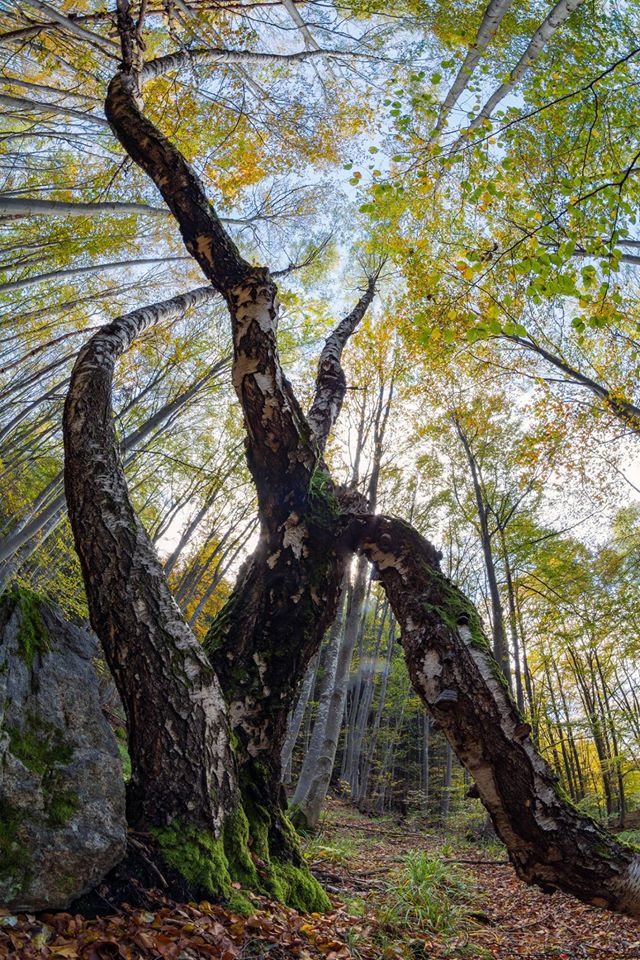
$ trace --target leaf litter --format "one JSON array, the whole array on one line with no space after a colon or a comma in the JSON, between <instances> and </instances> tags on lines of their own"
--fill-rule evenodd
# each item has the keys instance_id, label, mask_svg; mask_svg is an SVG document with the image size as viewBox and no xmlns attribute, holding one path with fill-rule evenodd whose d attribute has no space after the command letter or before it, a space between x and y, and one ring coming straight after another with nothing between
<instances>
[{"instance_id":1,"label":"leaf litter","mask_svg":"<svg viewBox=\"0 0 640 960\"><path fill-rule=\"evenodd\" d=\"M389 822L377 823L344 805L333 803L330 820L323 828L322 845L310 846L310 866L329 891L334 909L330 913L304 915L262 896L249 895L256 908L251 917L242 916L221 905L206 902L183 904L158 896L155 909L122 908L115 914L89 919L66 912L14 915L0 908L0 960L278 960L440 960L446 958L478 960L640 960L640 922L583 904L559 892L549 896L518 881L512 868L483 847L442 848L442 839L416 830L389 829ZM453 931L444 935L410 919L402 929L389 923L388 899L391 886L402 899L403 868L408 856L420 851L440 859L453 870L461 863L473 890ZM337 856L331 844L339 845L348 842L348 855Z\"/></svg>"}]
</instances>

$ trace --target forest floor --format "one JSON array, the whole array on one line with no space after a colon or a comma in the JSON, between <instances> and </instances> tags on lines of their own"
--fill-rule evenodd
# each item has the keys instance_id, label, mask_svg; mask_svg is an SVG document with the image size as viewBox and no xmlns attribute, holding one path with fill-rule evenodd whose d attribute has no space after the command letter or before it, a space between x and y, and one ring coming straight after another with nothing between
<instances>
[{"instance_id":1,"label":"forest floor","mask_svg":"<svg viewBox=\"0 0 640 960\"><path fill-rule=\"evenodd\" d=\"M15 960L198 960L210 957L228 960L439 960L450 957L477 960L640 960L640 923L584 905L559 893L548 896L519 882L499 845L475 843L421 829L419 822L367 818L343 803L331 802L319 834L307 843L306 854L312 868L330 894L335 909L331 913L304 915L261 897L254 897L255 914L244 918L212 903L178 904L168 901L149 911L125 908L112 915L89 920L65 912L16 917L0 909L0 959Z\"/></svg>"}]
</instances>

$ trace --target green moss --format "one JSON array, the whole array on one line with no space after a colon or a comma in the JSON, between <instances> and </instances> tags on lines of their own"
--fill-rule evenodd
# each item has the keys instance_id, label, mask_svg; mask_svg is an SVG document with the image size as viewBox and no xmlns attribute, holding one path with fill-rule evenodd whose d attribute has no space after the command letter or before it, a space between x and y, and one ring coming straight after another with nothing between
<instances>
[{"instance_id":1,"label":"green moss","mask_svg":"<svg viewBox=\"0 0 640 960\"><path fill-rule=\"evenodd\" d=\"M53 725L42 720L34 714L28 714L23 728L12 727L7 729L11 752L28 769L40 779L48 824L52 826L61 826L67 823L79 807L78 797L73 791L61 785L60 780L61 774L60 767L68 764L73 755L73 747L65 743L60 731Z\"/></svg>"},{"instance_id":2,"label":"green moss","mask_svg":"<svg viewBox=\"0 0 640 960\"><path fill-rule=\"evenodd\" d=\"M423 601L422 605L425 610L430 610L451 628L458 630L462 621L468 626L471 644L488 655L488 661L493 676L502 687L513 708L517 711L506 677L493 655L492 648L484 632L481 619L473 603L453 584L444 575L428 566L428 579L436 585L431 595L436 601Z\"/></svg>"},{"instance_id":3,"label":"green moss","mask_svg":"<svg viewBox=\"0 0 640 960\"><path fill-rule=\"evenodd\" d=\"M6 594L5 602L13 603L20 612L20 620L17 637L20 656L31 671L37 654L43 655L50 650L49 637L42 616L41 609L46 600L36 593L24 587L15 586Z\"/></svg>"},{"instance_id":4,"label":"green moss","mask_svg":"<svg viewBox=\"0 0 640 960\"><path fill-rule=\"evenodd\" d=\"M20 827L22 820L20 812L7 801L0 798L0 883L4 899L10 899L17 895L28 881L31 873L31 866L27 848L20 834Z\"/></svg>"},{"instance_id":5,"label":"green moss","mask_svg":"<svg viewBox=\"0 0 640 960\"><path fill-rule=\"evenodd\" d=\"M197 894L208 896L223 896L229 890L231 882L222 840L214 836L211 832L199 830L192 825L175 820L166 827L152 830L167 863L177 869Z\"/></svg>"},{"instance_id":6,"label":"green moss","mask_svg":"<svg viewBox=\"0 0 640 960\"><path fill-rule=\"evenodd\" d=\"M306 867L297 867L288 863L276 863L272 866L283 893L284 902L302 912L326 912L331 910L331 904L326 894L319 883Z\"/></svg>"},{"instance_id":7,"label":"green moss","mask_svg":"<svg viewBox=\"0 0 640 960\"><path fill-rule=\"evenodd\" d=\"M11 751L27 768L43 779L52 767L68 763L73 755L73 748L65 743L59 730L53 725L42 720L34 714L28 714L25 720L25 725L21 728L13 727L8 729Z\"/></svg>"},{"instance_id":8,"label":"green moss","mask_svg":"<svg viewBox=\"0 0 640 960\"><path fill-rule=\"evenodd\" d=\"M249 851L249 824L243 808L239 805L225 822L223 830L223 846L228 865L230 876L245 887L253 889L259 889L259 880L255 864Z\"/></svg>"},{"instance_id":9,"label":"green moss","mask_svg":"<svg viewBox=\"0 0 640 960\"><path fill-rule=\"evenodd\" d=\"M238 912L245 912L251 909L250 903L233 887L223 839L215 837L211 831L198 830L194 825L175 820L169 826L151 831L158 843L164 859L184 877L192 891L194 896L226 900Z\"/></svg>"},{"instance_id":10,"label":"green moss","mask_svg":"<svg viewBox=\"0 0 640 960\"><path fill-rule=\"evenodd\" d=\"M330 909L330 903L320 885L311 874L300 858L300 865L295 865L282 856L275 856L270 848L271 812L259 803L248 788L242 802L227 818L220 837L175 820L167 827L153 830L165 860L181 874L193 890L193 895L226 900L236 913L254 909L236 886L267 895L302 911L322 911ZM283 847L295 856L299 849L297 833L285 815L278 819L278 836Z\"/></svg>"},{"instance_id":11,"label":"green moss","mask_svg":"<svg viewBox=\"0 0 640 960\"><path fill-rule=\"evenodd\" d=\"M446 577L429 566L428 571L429 579L436 585L432 595L438 597L437 603L423 602L424 609L432 610L449 626L453 629L458 629L462 619L467 622L472 644L491 654L491 648L488 640L485 635L479 615L473 603L454 585L448 581Z\"/></svg>"},{"instance_id":12,"label":"green moss","mask_svg":"<svg viewBox=\"0 0 640 960\"><path fill-rule=\"evenodd\" d=\"M620 845L634 853L640 853L640 830L626 830L615 835L615 839Z\"/></svg>"},{"instance_id":13,"label":"green moss","mask_svg":"<svg viewBox=\"0 0 640 960\"><path fill-rule=\"evenodd\" d=\"M62 789L52 794L47 805L47 815L48 823L53 826L61 826L66 824L79 808L79 801L77 795L73 791L66 789Z\"/></svg>"},{"instance_id":14,"label":"green moss","mask_svg":"<svg viewBox=\"0 0 640 960\"><path fill-rule=\"evenodd\" d=\"M336 496L333 482L329 474L320 466L316 466L310 478L309 486L307 518L318 526L333 526L335 522L342 514L342 509Z\"/></svg>"},{"instance_id":15,"label":"green moss","mask_svg":"<svg viewBox=\"0 0 640 960\"><path fill-rule=\"evenodd\" d=\"M119 740L117 744L121 762L124 782L127 782L131 779L132 769L131 759L126 744Z\"/></svg>"}]
</instances>

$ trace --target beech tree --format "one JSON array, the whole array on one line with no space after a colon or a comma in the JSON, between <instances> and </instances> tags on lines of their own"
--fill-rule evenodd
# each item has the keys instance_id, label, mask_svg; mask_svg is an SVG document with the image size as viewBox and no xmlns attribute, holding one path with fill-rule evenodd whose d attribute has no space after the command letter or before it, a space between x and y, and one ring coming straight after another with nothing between
<instances>
[{"instance_id":1,"label":"beech tree","mask_svg":"<svg viewBox=\"0 0 640 960\"><path fill-rule=\"evenodd\" d=\"M144 82L178 67L187 55L181 52L143 62L143 16L135 22L128 0L118 0L118 24L123 64L110 83L105 108L109 124L129 157L155 183L172 214L187 250L227 306L233 341L232 378L244 419L246 457L257 494L260 526L259 544L240 572L235 588L201 646L177 607L149 538L131 505L113 428L111 393L114 364L146 328L181 311L200 294L188 292L121 316L98 331L82 348L73 369L64 413L65 483L69 515L82 568L92 625L99 637L126 710L132 767L127 806L130 826L153 835L163 858L183 876L196 894L235 896L232 882L271 893L302 909L322 909L328 902L304 866L281 788L281 757L288 715L308 666L336 612L346 567L355 555L365 556L375 567L396 619L413 685L471 776L520 877L550 890L560 888L588 902L640 916L640 856L574 809L558 790L555 778L537 753L484 637L476 610L440 570L439 552L405 521L372 513L361 494L335 485L322 455L347 390L340 357L373 300L381 266L372 267L362 297L328 336L320 357L311 405L305 414L278 357L278 290L268 267L251 264L236 246L183 153L145 114ZM215 59L221 51L205 48L194 55ZM299 56L329 56L327 51L309 50Z\"/></svg>"}]
</instances>

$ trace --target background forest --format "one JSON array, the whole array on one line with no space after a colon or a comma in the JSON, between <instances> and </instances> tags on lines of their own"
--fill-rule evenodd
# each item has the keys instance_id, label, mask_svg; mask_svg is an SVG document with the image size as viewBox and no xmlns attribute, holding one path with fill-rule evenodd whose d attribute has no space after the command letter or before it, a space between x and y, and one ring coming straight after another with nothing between
<instances>
[{"instance_id":1,"label":"background forest","mask_svg":"<svg viewBox=\"0 0 640 960\"><path fill-rule=\"evenodd\" d=\"M146 112L193 164L229 231L248 257L280 273L280 353L298 396L307 401L323 340L379 270L376 298L343 355L348 394L325 456L335 479L367 495L373 511L405 517L443 551L442 569L476 602L534 741L578 808L637 841L640 824L640 481L638 143L639 5L584 0L472 3L174 0L144 4L144 59L176 49L185 54L177 69L145 84ZM104 93L120 59L113 9L94 1L2 3L1 29L0 468L2 475L0 581L4 591L23 585L57 600L70 618L87 618L85 592L66 514L62 468L62 407L77 351L97 328L122 313L197 286L203 281L157 191L120 147L103 115ZM257 538L256 499L245 460L242 422L230 379L232 343L222 298L210 297L178 318L147 330L116 368L114 411L130 492L187 621L203 639ZM338 612L292 706L282 763L292 803L309 826L317 825L328 789L370 814L418 815L455 831L484 831L485 818L462 768L411 687L390 606L366 561L355 559Z\"/></svg>"}]
</instances>

